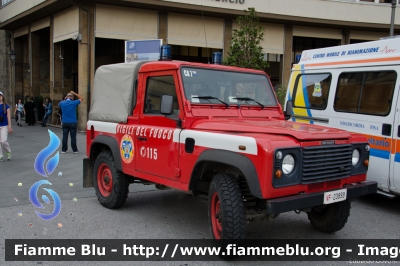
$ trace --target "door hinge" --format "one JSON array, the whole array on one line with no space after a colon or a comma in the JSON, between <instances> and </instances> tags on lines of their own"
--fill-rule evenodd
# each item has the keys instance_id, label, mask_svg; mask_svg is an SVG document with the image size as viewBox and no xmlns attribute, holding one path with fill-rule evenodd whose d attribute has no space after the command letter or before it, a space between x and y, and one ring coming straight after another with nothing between
<instances>
[{"instance_id":1,"label":"door hinge","mask_svg":"<svg viewBox=\"0 0 400 266\"><path fill-rule=\"evenodd\" d=\"M175 175L176 177L180 177L181 171L179 168L175 168Z\"/></svg>"}]
</instances>

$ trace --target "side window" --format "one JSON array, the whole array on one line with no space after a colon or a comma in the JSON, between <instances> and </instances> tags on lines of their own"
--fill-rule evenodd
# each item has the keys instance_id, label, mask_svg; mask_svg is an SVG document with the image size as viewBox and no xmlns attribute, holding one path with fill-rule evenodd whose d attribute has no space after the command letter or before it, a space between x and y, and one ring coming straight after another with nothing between
<instances>
[{"instance_id":1,"label":"side window","mask_svg":"<svg viewBox=\"0 0 400 266\"><path fill-rule=\"evenodd\" d=\"M387 116L390 112L397 75L395 71L383 71L379 72L369 72L347 73L343 73L339 76L337 89L335 98L334 109L340 112L347 112L364 114L382 116Z\"/></svg>"},{"instance_id":2,"label":"side window","mask_svg":"<svg viewBox=\"0 0 400 266\"><path fill-rule=\"evenodd\" d=\"M296 80L295 84L294 101L293 100L294 107L321 110L325 110L327 106L328 99L332 76L328 73L320 73L316 74L307 74L299 75Z\"/></svg>"},{"instance_id":3,"label":"side window","mask_svg":"<svg viewBox=\"0 0 400 266\"><path fill-rule=\"evenodd\" d=\"M145 100L144 113L149 114L160 114L161 104L161 99L162 95L169 95L173 96L174 100L174 114L179 115L179 107L176 93L176 89L174 81L174 77L172 76L162 76L150 77L147 79L146 96Z\"/></svg>"},{"instance_id":4,"label":"side window","mask_svg":"<svg viewBox=\"0 0 400 266\"><path fill-rule=\"evenodd\" d=\"M358 111L359 99L361 92L362 81L364 74L362 73L343 73L339 76L335 99L334 106L335 111L338 111L355 113Z\"/></svg>"}]
</instances>

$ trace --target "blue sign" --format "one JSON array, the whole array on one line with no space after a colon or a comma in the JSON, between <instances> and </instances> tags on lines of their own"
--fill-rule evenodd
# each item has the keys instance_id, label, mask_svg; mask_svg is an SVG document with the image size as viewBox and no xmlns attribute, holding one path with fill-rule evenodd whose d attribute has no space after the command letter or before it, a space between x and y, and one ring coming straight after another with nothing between
<instances>
[{"instance_id":1,"label":"blue sign","mask_svg":"<svg viewBox=\"0 0 400 266\"><path fill-rule=\"evenodd\" d=\"M158 60L159 58L160 52L160 48L162 44L162 40L160 39L156 39L158 40L148 40L126 41L125 44L125 62L141 61L146 60Z\"/></svg>"}]
</instances>

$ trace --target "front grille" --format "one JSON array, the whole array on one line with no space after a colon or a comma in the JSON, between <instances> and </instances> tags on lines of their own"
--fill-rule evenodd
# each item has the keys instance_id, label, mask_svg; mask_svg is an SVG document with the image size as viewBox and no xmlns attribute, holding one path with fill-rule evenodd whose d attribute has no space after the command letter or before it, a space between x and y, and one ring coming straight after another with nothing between
<instances>
[{"instance_id":1,"label":"front grille","mask_svg":"<svg viewBox=\"0 0 400 266\"><path fill-rule=\"evenodd\" d=\"M350 176L352 156L352 145L336 145L334 146L305 147L304 146L303 151L302 184L307 184L326 181L345 178Z\"/></svg>"}]
</instances>

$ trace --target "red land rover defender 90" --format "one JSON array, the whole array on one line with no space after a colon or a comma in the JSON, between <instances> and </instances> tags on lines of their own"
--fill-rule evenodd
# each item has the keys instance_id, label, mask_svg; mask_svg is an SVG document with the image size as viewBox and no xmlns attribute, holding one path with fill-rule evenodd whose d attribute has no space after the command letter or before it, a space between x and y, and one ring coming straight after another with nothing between
<instances>
[{"instance_id":1,"label":"red land rover defender 90","mask_svg":"<svg viewBox=\"0 0 400 266\"><path fill-rule=\"evenodd\" d=\"M129 190L129 184L134 182L153 183L159 188L174 188L208 200L210 225L213 238L220 242L244 239L246 231L246 221L262 217L274 218L280 213L296 210L306 212L311 223L316 229L325 232L335 232L344 227L350 213L350 200L360 196L376 192L377 183L365 181L368 167L370 147L365 137L337 129L287 121L266 74L262 71L217 65L171 61L146 61L102 66L96 71L87 131L87 146L83 177L84 187L94 187L100 203L107 208L117 208L125 203ZM286 113L291 115L290 104Z\"/></svg>"}]
</instances>

